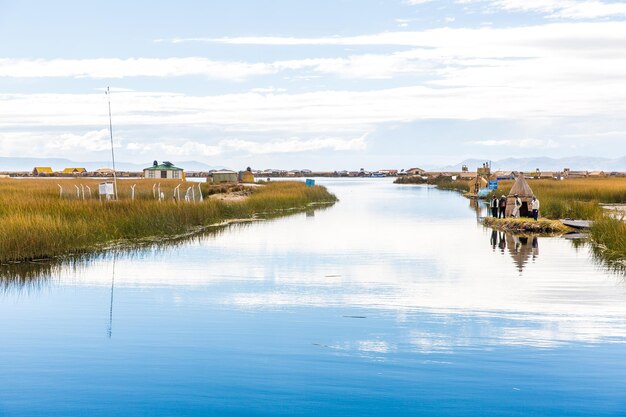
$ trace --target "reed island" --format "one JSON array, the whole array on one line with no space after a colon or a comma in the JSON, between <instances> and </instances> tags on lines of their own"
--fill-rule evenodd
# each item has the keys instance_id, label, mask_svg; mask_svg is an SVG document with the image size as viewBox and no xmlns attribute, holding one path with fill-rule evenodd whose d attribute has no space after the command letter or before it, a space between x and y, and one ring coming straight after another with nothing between
<instances>
[{"instance_id":1,"label":"reed island","mask_svg":"<svg viewBox=\"0 0 626 417\"><path fill-rule=\"evenodd\" d=\"M542 172L521 173L496 171L492 173L486 165L474 172L465 171L458 173L436 173L422 172L418 174L398 177L395 182L399 184L424 184L433 185L440 189L458 192L472 199L492 200L494 197L506 199L508 208L513 202L514 194L518 193L528 206L533 195L540 201L539 220L533 220L528 214L515 218L507 214L506 218L497 218L490 215L482 220L485 226L514 233L533 234L562 234L574 231L562 220L573 220L590 225L587 229L594 248L607 260L626 264L626 179L624 175L573 175L567 171L548 175ZM489 190L489 184L497 182L497 189Z\"/></svg>"},{"instance_id":2,"label":"reed island","mask_svg":"<svg viewBox=\"0 0 626 417\"><path fill-rule=\"evenodd\" d=\"M10 263L53 258L101 250L114 245L131 245L149 241L156 242L201 232L212 226L230 222L273 217L309 209L313 206L333 204L338 199L323 186L306 186L304 182L282 181L245 185L215 185L177 180L159 180L158 187L155 181L144 179L118 181L118 199L107 199L98 193L100 180L77 179L0 179L0 263Z\"/></svg>"}]
</instances>

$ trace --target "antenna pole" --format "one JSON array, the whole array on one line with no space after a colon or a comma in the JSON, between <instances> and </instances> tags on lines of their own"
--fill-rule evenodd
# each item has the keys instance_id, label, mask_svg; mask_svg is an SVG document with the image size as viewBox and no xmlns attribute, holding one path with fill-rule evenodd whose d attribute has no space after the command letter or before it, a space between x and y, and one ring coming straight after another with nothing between
<instances>
[{"instance_id":1,"label":"antenna pole","mask_svg":"<svg viewBox=\"0 0 626 417\"><path fill-rule=\"evenodd\" d=\"M113 174L114 184L115 200L119 199L118 198L118 191L116 171L115 161L114 148L113 136L112 127L111 104L110 95L110 90L108 86L106 92L108 100L109 122L110 137L111 145L112 162Z\"/></svg>"}]
</instances>

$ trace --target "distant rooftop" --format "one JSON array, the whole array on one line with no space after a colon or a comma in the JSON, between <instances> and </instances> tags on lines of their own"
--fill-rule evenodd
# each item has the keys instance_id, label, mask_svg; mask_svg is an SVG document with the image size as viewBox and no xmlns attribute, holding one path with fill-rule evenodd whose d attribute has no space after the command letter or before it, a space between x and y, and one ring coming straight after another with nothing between
<instances>
[{"instance_id":1,"label":"distant rooftop","mask_svg":"<svg viewBox=\"0 0 626 417\"><path fill-rule=\"evenodd\" d=\"M158 161L154 161L153 165L150 167L145 168L144 170L149 170L162 171L166 170L175 171L183 171L183 169L175 166L170 162L169 161L165 161L158 165Z\"/></svg>"}]
</instances>

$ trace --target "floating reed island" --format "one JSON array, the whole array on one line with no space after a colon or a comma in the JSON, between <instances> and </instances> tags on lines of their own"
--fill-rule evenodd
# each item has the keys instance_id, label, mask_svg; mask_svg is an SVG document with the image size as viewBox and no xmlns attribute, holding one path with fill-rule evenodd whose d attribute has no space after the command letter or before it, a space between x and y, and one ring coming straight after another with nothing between
<instances>
[{"instance_id":1,"label":"floating reed island","mask_svg":"<svg viewBox=\"0 0 626 417\"><path fill-rule=\"evenodd\" d=\"M510 219L497 219L490 217L483 220L485 226L515 233L544 234L548 235L563 234L573 230L559 221L559 219L573 219L590 221L591 225L589 230L592 244L597 251L612 261L626 263L626 177L608 177L594 178L570 178L562 180L527 178L528 185L532 188L532 192L540 201L540 218L537 222L530 218ZM469 193L473 183L469 178L453 178L449 176L427 177L411 176L397 179L395 183L406 184L432 184L443 190L457 191L464 194ZM494 197L508 196L515 182L514 180L499 181L498 188L485 197L488 201Z\"/></svg>"},{"instance_id":2,"label":"floating reed island","mask_svg":"<svg viewBox=\"0 0 626 417\"><path fill-rule=\"evenodd\" d=\"M531 219L521 218L501 218L487 217L483 219L483 225L499 230L515 233L524 234L558 235L561 235L572 231L573 229L564 225L563 223L557 220L552 220L544 218L535 221Z\"/></svg>"},{"instance_id":3,"label":"floating reed island","mask_svg":"<svg viewBox=\"0 0 626 417\"><path fill-rule=\"evenodd\" d=\"M215 185L175 180L160 180L158 185L152 180L118 180L118 200L105 200L98 193L98 180L82 179L52 180L23 179L0 179L0 263L17 262L91 252L119 242L130 244L148 239L159 240L199 232L211 226L231 221L277 216L307 209L314 205L330 205L338 199L323 186L306 187L303 182L278 181L255 186L233 185ZM211 198L211 196L233 196L237 198Z\"/></svg>"},{"instance_id":4,"label":"floating reed island","mask_svg":"<svg viewBox=\"0 0 626 417\"><path fill-rule=\"evenodd\" d=\"M546 228L546 233L560 233L567 232L568 228L560 229L557 224L559 219L574 219L591 221L590 233L591 241L595 249L612 262L626 263L626 224L625 220L626 196L626 178L616 177L606 177L602 178L580 178L560 180L546 179L528 179L534 195L541 201L540 214L544 221L538 224L533 219L523 219L511 222L510 219L490 219L484 224L489 226L516 232L522 231L531 232L535 229ZM500 181L498 190L494 191L491 196L508 195L515 181Z\"/></svg>"}]
</instances>

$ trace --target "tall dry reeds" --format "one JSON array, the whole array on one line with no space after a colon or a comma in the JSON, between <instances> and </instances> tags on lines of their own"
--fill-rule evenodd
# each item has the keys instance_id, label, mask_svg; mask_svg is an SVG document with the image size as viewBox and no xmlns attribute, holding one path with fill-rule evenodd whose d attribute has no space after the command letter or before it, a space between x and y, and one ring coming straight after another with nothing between
<instances>
[{"instance_id":1,"label":"tall dry reeds","mask_svg":"<svg viewBox=\"0 0 626 417\"><path fill-rule=\"evenodd\" d=\"M529 185L541 203L541 212L542 216L554 219L565 218L586 219L591 220L601 217L604 213L599 203L626 203L626 178L604 177L606 178L582 178L561 180L545 179L528 180ZM513 181L501 181L495 195L507 194L513 185Z\"/></svg>"},{"instance_id":2,"label":"tall dry reeds","mask_svg":"<svg viewBox=\"0 0 626 417\"><path fill-rule=\"evenodd\" d=\"M82 253L96 246L119 240L133 240L151 237L165 237L187 233L194 229L231 219L250 218L263 213L270 214L289 209L304 209L311 203L332 202L337 199L323 187L307 187L301 182L275 182L250 190L250 196L243 201L229 202L208 198L212 193L228 191L228 186L215 186L195 183L172 180L160 180L160 188L165 197L162 201L154 197L153 188L158 189L158 183L151 180L119 181L119 201L100 201L96 191L99 181L86 179L46 180L27 180L1 179L0 184L0 262L7 262L51 257L73 253ZM196 202L177 201L173 198L175 187L180 184L182 198L189 187L195 187ZM92 189L91 199L87 190L84 200L81 185ZM134 202L131 198L131 184L136 184ZM64 187L62 197L57 183ZM75 184L81 189L78 197ZM204 199L200 203L200 189Z\"/></svg>"}]
</instances>

